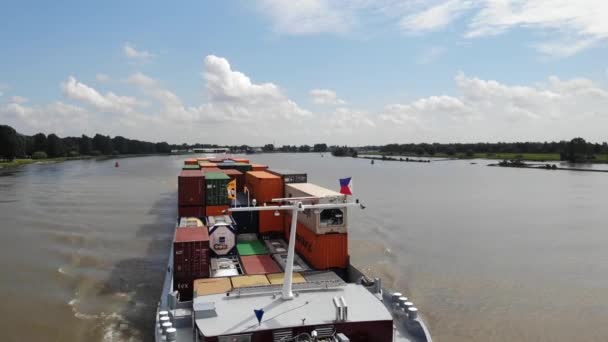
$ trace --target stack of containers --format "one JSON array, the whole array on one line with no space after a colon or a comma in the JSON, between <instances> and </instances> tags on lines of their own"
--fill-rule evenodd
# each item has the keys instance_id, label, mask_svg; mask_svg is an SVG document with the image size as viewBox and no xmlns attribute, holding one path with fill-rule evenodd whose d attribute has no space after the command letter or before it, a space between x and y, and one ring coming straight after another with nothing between
<instances>
[{"instance_id":1,"label":"stack of containers","mask_svg":"<svg viewBox=\"0 0 608 342\"><path fill-rule=\"evenodd\" d=\"M182 170L200 170L200 166L198 165L194 165L184 164L182 168Z\"/></svg>"},{"instance_id":2,"label":"stack of containers","mask_svg":"<svg viewBox=\"0 0 608 342\"><path fill-rule=\"evenodd\" d=\"M298 214L296 246L297 251L314 269L347 268L349 258L348 253L347 212L345 208L339 209L307 210ZM337 192L309 183L291 183L285 185L285 197L316 197L311 202L315 204L342 203L346 201L346 196ZM291 223L291 216L287 214L285 236L289 238Z\"/></svg>"},{"instance_id":3,"label":"stack of containers","mask_svg":"<svg viewBox=\"0 0 608 342\"><path fill-rule=\"evenodd\" d=\"M205 217L204 209L206 196L205 195L205 180L203 172L200 170L182 170L178 178L178 215L181 217Z\"/></svg>"},{"instance_id":4,"label":"stack of containers","mask_svg":"<svg viewBox=\"0 0 608 342\"><path fill-rule=\"evenodd\" d=\"M176 228L173 246L173 289L179 292L181 301L187 301L192 299L193 293L193 283L196 278L209 278L209 253L210 249L209 242L209 236L207 228L203 227L196 227Z\"/></svg>"},{"instance_id":5,"label":"stack of containers","mask_svg":"<svg viewBox=\"0 0 608 342\"><path fill-rule=\"evenodd\" d=\"M225 161L225 162L217 164L219 168L224 170L228 169L232 169L237 170L243 173L245 173L249 171L252 171L252 167L250 164L237 162L229 162Z\"/></svg>"},{"instance_id":6,"label":"stack of containers","mask_svg":"<svg viewBox=\"0 0 608 342\"><path fill-rule=\"evenodd\" d=\"M282 178L273 174L263 171L251 171L246 173L246 185L249 190L259 205L266 205L270 206L279 204L271 202L273 198L283 198L283 182ZM281 211L259 211L259 230L260 234L265 235L274 233L279 234L284 231L284 213Z\"/></svg>"},{"instance_id":7,"label":"stack of containers","mask_svg":"<svg viewBox=\"0 0 608 342\"><path fill-rule=\"evenodd\" d=\"M211 168L216 168L217 166L217 164L212 162L206 161L202 161L198 162L198 164L202 169Z\"/></svg>"},{"instance_id":8,"label":"stack of containers","mask_svg":"<svg viewBox=\"0 0 608 342\"><path fill-rule=\"evenodd\" d=\"M267 165L259 164L251 164L252 170L255 171L264 171L268 169L268 167Z\"/></svg>"},{"instance_id":9,"label":"stack of containers","mask_svg":"<svg viewBox=\"0 0 608 342\"><path fill-rule=\"evenodd\" d=\"M274 174L281 177L283 179L284 183L284 184L301 183L307 183L307 174L305 173L300 173L288 170L282 170L274 169L272 170L267 170L267 172Z\"/></svg>"},{"instance_id":10,"label":"stack of containers","mask_svg":"<svg viewBox=\"0 0 608 342\"><path fill-rule=\"evenodd\" d=\"M222 215L224 210L228 209L231 200L228 197L228 192L227 188L230 178L222 172L205 172L205 179L206 187L205 191L206 201L206 215L209 216Z\"/></svg>"},{"instance_id":11,"label":"stack of containers","mask_svg":"<svg viewBox=\"0 0 608 342\"><path fill-rule=\"evenodd\" d=\"M193 158L188 158L190 159L186 159L184 163L186 165L198 165L198 160Z\"/></svg>"},{"instance_id":12,"label":"stack of containers","mask_svg":"<svg viewBox=\"0 0 608 342\"><path fill-rule=\"evenodd\" d=\"M237 192L243 192L244 187L245 183L245 177L244 173L235 169L225 169L221 171L230 178L231 182L232 180L236 180L237 190Z\"/></svg>"},{"instance_id":13,"label":"stack of containers","mask_svg":"<svg viewBox=\"0 0 608 342\"><path fill-rule=\"evenodd\" d=\"M243 211L244 212L232 212L232 216L236 224L238 234L259 234L259 211L251 211L247 212ZM231 207L242 207L249 206L250 204L246 193L237 193L237 199L231 201ZM238 180L237 185L238 187Z\"/></svg>"}]
</instances>

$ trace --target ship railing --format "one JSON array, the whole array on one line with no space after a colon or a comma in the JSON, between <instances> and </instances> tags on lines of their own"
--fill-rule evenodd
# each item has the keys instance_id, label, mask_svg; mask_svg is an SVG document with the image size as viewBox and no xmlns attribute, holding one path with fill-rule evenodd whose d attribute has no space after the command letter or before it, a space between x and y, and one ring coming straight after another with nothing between
<instances>
[{"instance_id":1,"label":"ship railing","mask_svg":"<svg viewBox=\"0 0 608 342\"><path fill-rule=\"evenodd\" d=\"M314 291L333 290L344 286L347 284L340 279L333 279L331 280L323 280L300 283L293 284L293 292ZM228 292L226 296L262 295L269 294L276 295L280 295L281 291L282 285L278 284L276 285L269 285L255 286L236 288Z\"/></svg>"}]
</instances>

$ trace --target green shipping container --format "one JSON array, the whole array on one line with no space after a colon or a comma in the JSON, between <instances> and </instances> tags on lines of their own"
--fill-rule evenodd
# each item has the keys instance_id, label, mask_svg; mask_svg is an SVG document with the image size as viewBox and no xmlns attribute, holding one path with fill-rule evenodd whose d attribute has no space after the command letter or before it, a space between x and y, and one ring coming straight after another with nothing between
<instances>
[{"instance_id":1,"label":"green shipping container","mask_svg":"<svg viewBox=\"0 0 608 342\"><path fill-rule=\"evenodd\" d=\"M183 165L182 170L200 170L200 166L198 165Z\"/></svg>"},{"instance_id":2,"label":"green shipping container","mask_svg":"<svg viewBox=\"0 0 608 342\"><path fill-rule=\"evenodd\" d=\"M230 205L230 200L228 196L227 186L230 180L229 176L223 173L219 172L211 172L205 173L206 187L206 206L226 205Z\"/></svg>"}]
</instances>

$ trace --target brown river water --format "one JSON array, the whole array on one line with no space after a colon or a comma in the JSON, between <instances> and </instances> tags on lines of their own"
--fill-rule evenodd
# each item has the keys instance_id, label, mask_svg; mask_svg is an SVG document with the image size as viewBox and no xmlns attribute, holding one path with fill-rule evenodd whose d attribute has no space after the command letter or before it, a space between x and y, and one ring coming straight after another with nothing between
<instances>
[{"instance_id":1,"label":"brown river water","mask_svg":"<svg viewBox=\"0 0 608 342\"><path fill-rule=\"evenodd\" d=\"M435 341L608 341L608 174L602 173L499 168L485 166L489 161L450 161L427 163L371 162L362 159L338 158L313 154L275 154L251 156L251 161L308 173L310 182L337 189L339 177L353 176L355 194L368 208L350 212L350 250L353 263L384 280L384 284L407 294L419 308L430 327ZM176 212L176 179L184 156L121 159L119 168L114 168L114 161L73 161L55 164L30 165L0 172L0 257L2 269L0 285L0 330L4 341L151 341L154 315L164 276Z\"/></svg>"}]
</instances>

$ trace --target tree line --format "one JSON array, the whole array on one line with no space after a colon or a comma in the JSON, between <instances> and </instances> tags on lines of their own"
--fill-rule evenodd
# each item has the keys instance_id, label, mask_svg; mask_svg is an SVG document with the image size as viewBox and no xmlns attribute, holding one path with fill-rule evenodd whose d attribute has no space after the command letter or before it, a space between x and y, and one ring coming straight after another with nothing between
<instances>
[{"instance_id":1,"label":"tree line","mask_svg":"<svg viewBox=\"0 0 608 342\"><path fill-rule=\"evenodd\" d=\"M519 154L528 153L550 153L559 154L566 160L574 154L589 156L596 154L608 154L608 145L605 141L603 144L587 142L582 138L575 138L570 141L548 142L523 142L473 143L452 143L446 144L436 143L430 144L426 143L414 144L390 144L382 146L364 146L361 150L373 151L378 151L384 154L391 154L396 155L401 154L406 155L433 156L437 154L442 154L450 156L458 154L470 155L471 156L477 153L494 154L505 153L515 153Z\"/></svg>"},{"instance_id":2,"label":"tree line","mask_svg":"<svg viewBox=\"0 0 608 342\"><path fill-rule=\"evenodd\" d=\"M89 137L85 135L78 137L68 137L62 138L53 133L47 135L40 133L31 136L20 134L10 126L0 124L0 159L11 160L18 158L32 158L36 159L66 157L113 155L170 153L173 147L164 141L156 143L130 139L119 136L113 138L99 134Z\"/></svg>"}]
</instances>

